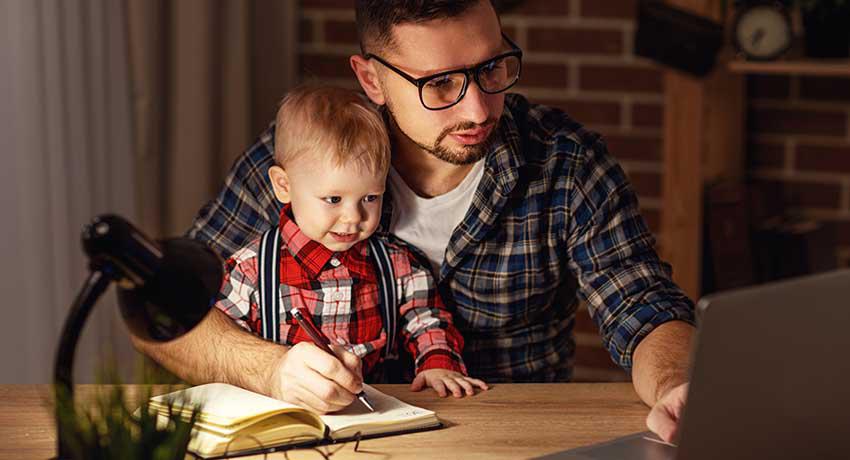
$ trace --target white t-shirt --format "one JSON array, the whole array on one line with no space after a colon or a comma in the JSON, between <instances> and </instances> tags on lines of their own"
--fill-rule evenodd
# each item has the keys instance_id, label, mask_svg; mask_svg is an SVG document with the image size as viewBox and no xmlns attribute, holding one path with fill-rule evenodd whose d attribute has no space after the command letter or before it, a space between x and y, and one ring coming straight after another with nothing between
<instances>
[{"instance_id":1,"label":"white t-shirt","mask_svg":"<svg viewBox=\"0 0 850 460\"><path fill-rule=\"evenodd\" d=\"M439 273L451 235L456 227L463 219L472 202L473 196L483 176L484 166L484 159L477 162L459 185L447 193L431 198L422 198L411 190L394 168L390 168L388 181L393 201L393 215L390 224L390 232L420 249L428 257L435 274Z\"/></svg>"}]
</instances>

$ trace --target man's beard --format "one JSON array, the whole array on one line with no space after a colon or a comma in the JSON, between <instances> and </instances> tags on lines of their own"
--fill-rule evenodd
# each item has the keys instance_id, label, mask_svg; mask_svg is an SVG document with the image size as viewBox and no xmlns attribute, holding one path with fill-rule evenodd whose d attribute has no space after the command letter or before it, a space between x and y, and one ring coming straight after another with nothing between
<instances>
[{"instance_id":1,"label":"man's beard","mask_svg":"<svg viewBox=\"0 0 850 460\"><path fill-rule=\"evenodd\" d=\"M423 150L435 156L436 158L454 165L466 165L475 163L485 157L495 137L497 131L495 127L499 119L489 119L482 124L478 124L471 122L463 122L443 130L437 137L433 145L426 145L414 139L402 130L397 121L390 103L385 106L391 121L396 127L400 133ZM493 127L485 140L479 144L462 146L454 150L448 148L442 144L443 140L452 132L467 130L489 126Z\"/></svg>"}]
</instances>

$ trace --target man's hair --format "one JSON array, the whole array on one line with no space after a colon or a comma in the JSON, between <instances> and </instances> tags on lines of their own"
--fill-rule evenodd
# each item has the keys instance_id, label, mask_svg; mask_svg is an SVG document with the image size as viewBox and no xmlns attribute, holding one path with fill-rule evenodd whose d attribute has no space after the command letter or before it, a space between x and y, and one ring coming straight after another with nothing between
<instances>
[{"instance_id":1,"label":"man's hair","mask_svg":"<svg viewBox=\"0 0 850 460\"><path fill-rule=\"evenodd\" d=\"M298 158L311 155L320 160L328 158L338 167L351 164L378 173L387 172L390 162L390 141L383 118L364 96L352 90L329 86L305 85L291 90L281 102L276 119L274 158L277 164L285 168Z\"/></svg>"},{"instance_id":2,"label":"man's hair","mask_svg":"<svg viewBox=\"0 0 850 460\"><path fill-rule=\"evenodd\" d=\"M361 49L364 54L368 52L374 53L393 46L392 37L392 27L400 24L411 23L421 23L439 19L453 18L461 15L472 7L485 0L356 0L356 21L358 37Z\"/></svg>"}]
</instances>

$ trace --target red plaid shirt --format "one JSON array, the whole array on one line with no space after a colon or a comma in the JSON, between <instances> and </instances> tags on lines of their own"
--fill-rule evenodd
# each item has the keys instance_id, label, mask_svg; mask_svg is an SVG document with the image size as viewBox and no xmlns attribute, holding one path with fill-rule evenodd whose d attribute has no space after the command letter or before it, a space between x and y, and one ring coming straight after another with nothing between
<instances>
[{"instance_id":1,"label":"red plaid shirt","mask_svg":"<svg viewBox=\"0 0 850 460\"><path fill-rule=\"evenodd\" d=\"M366 240L344 252L336 253L304 235L290 215L287 205L280 214L281 244L281 282L280 343L289 345L312 340L289 312L294 307L309 312L315 324L335 344L340 337L363 361L364 375L369 376L379 363L387 337L382 318L377 278ZM426 266L419 263L405 243L389 235L375 234L371 238L382 238L391 257L400 307L398 341L413 358L417 373L425 369L440 368L467 373L461 357L463 341L439 295L432 275ZM262 327L259 306L258 266L259 238L232 255L225 263L225 277L215 306L228 314L239 325L261 336Z\"/></svg>"}]
</instances>

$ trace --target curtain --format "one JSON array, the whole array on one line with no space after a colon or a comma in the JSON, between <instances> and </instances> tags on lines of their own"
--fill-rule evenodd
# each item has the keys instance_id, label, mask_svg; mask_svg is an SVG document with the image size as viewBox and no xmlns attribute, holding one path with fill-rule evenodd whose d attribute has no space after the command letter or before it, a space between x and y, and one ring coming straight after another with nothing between
<instances>
[{"instance_id":1,"label":"curtain","mask_svg":"<svg viewBox=\"0 0 850 460\"><path fill-rule=\"evenodd\" d=\"M297 16L295 1L263 0L242 1L238 0L128 0L128 23L133 90L136 172L140 226L154 236L172 236L182 234L188 227L197 210L220 189L224 176L234 161L273 118L277 103L294 83L296 74Z\"/></svg>"},{"instance_id":2,"label":"curtain","mask_svg":"<svg viewBox=\"0 0 850 460\"><path fill-rule=\"evenodd\" d=\"M4 317L0 325L0 383L45 383L51 381L55 348L67 311L88 270L80 243L81 228L97 214L109 212L135 219L129 75L127 71L124 2L115 0L5 0L0 3L0 141L3 164L0 168L0 197L3 215L0 231L0 292ZM117 311L114 293L109 291L93 311L76 352L76 381L93 381L97 365L106 363L109 356L120 358L133 355Z\"/></svg>"},{"instance_id":3,"label":"curtain","mask_svg":"<svg viewBox=\"0 0 850 460\"><path fill-rule=\"evenodd\" d=\"M0 383L45 383L51 380L55 347L70 305L88 271L80 243L80 229L96 215L109 212L124 216L154 238L183 234L197 210L218 191L231 163L273 118L277 102L294 82L296 66L296 2L273 0L1 0L0 7L0 195L3 217L0 222L0 285L4 318L0 325ZM126 381L134 376L136 359L117 309L114 292L110 289L93 310L76 353L75 382L94 382L96 369L104 363L119 363L119 372Z\"/></svg>"}]
</instances>

